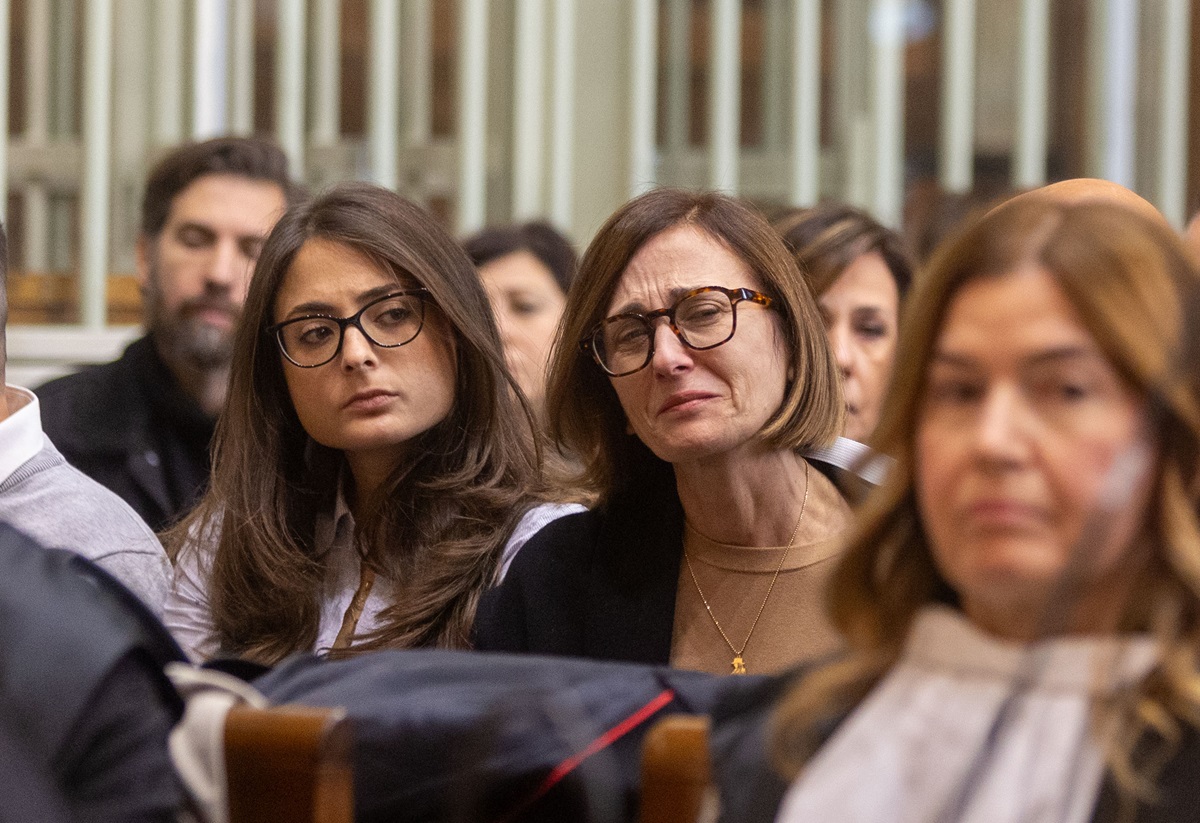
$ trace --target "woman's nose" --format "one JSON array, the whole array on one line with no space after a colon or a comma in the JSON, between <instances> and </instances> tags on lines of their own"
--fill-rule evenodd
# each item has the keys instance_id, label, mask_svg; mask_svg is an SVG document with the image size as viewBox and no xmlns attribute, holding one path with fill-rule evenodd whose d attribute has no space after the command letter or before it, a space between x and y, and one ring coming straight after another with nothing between
<instances>
[{"instance_id":1,"label":"woman's nose","mask_svg":"<svg viewBox=\"0 0 1200 823\"><path fill-rule=\"evenodd\" d=\"M1019 460L1025 446L1028 426L1027 413L1018 392L1006 387L996 387L988 390L980 404L978 418L974 427L974 438L976 451L981 457L990 461L1011 462Z\"/></svg>"},{"instance_id":2,"label":"woman's nose","mask_svg":"<svg viewBox=\"0 0 1200 823\"><path fill-rule=\"evenodd\" d=\"M854 368L854 351L849 331L841 326L832 326L827 333L828 340L836 362L844 377L850 375Z\"/></svg>"},{"instance_id":3,"label":"woman's nose","mask_svg":"<svg viewBox=\"0 0 1200 823\"><path fill-rule=\"evenodd\" d=\"M341 354L341 360L344 368L350 370L376 362L376 354L374 345L356 325L348 325L344 331L343 336Z\"/></svg>"},{"instance_id":4,"label":"woman's nose","mask_svg":"<svg viewBox=\"0 0 1200 823\"><path fill-rule=\"evenodd\" d=\"M676 372L690 368L693 362L691 350L687 348L665 319L656 322L653 335L654 349L651 365L656 372L667 374Z\"/></svg>"}]
</instances>

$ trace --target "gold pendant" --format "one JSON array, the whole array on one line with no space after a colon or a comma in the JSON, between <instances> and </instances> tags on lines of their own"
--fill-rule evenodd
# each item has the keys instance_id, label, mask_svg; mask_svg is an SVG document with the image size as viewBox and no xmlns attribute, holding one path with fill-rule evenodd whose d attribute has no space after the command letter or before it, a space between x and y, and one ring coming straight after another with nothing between
<instances>
[{"instance_id":1,"label":"gold pendant","mask_svg":"<svg viewBox=\"0 0 1200 823\"><path fill-rule=\"evenodd\" d=\"M737 675L745 675L747 672L742 656L739 654L734 657L732 663L732 674Z\"/></svg>"}]
</instances>

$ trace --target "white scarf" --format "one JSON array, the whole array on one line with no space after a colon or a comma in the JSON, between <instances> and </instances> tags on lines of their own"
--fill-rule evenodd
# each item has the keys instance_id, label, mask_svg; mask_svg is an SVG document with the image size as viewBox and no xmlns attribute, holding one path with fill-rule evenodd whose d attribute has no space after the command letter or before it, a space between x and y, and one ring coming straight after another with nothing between
<instances>
[{"instance_id":1,"label":"white scarf","mask_svg":"<svg viewBox=\"0 0 1200 823\"><path fill-rule=\"evenodd\" d=\"M943 816L958 823L1082 823L1089 819L1103 774L1103 758L1092 727L1092 697L1110 693L1146 675L1157 659L1150 637L1062 637L1027 645L1002 641L980 631L955 610L937 607L924 610L915 620L900 660L804 769L786 795L777 820L786 823L882 821L933 823ZM1020 679L1028 684L999 724L996 719ZM968 778L973 767L982 771Z\"/></svg>"}]
</instances>

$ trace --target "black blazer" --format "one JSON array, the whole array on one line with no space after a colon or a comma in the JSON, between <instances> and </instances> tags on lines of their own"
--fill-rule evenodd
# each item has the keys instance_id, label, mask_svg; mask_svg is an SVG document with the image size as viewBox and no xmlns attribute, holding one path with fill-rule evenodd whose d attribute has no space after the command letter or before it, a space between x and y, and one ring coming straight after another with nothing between
<instances>
[{"instance_id":1,"label":"black blazer","mask_svg":"<svg viewBox=\"0 0 1200 823\"><path fill-rule=\"evenodd\" d=\"M640 505L628 495L618 496L601 509L564 516L546 526L525 544L512 564L502 585L484 595L475 621L475 648L660 664L669 663L677 582L682 553L683 513L677 497L671 494L653 504L644 498Z\"/></svg>"},{"instance_id":2,"label":"black blazer","mask_svg":"<svg viewBox=\"0 0 1200 823\"><path fill-rule=\"evenodd\" d=\"M173 820L184 799L168 754L167 734L182 713L183 704L163 672L164 664L184 661L183 652L145 606L104 570L70 551L45 549L5 522L0 525L0 737L20 751L21 762L47 779L41 789L55 793L76 820L105 821L132 820L146 821ZM8 775L8 761L0 774L0 794L6 801L30 789L18 771Z\"/></svg>"},{"instance_id":3,"label":"black blazer","mask_svg":"<svg viewBox=\"0 0 1200 823\"><path fill-rule=\"evenodd\" d=\"M663 474L619 493L601 508L560 518L539 531L519 552L501 585L483 596L475 622L475 644L478 649L571 656L659 664L669 664L677 588L683 549L684 515L668 465ZM858 493L841 468L809 458L812 465L832 480L843 492Z\"/></svg>"}]
</instances>

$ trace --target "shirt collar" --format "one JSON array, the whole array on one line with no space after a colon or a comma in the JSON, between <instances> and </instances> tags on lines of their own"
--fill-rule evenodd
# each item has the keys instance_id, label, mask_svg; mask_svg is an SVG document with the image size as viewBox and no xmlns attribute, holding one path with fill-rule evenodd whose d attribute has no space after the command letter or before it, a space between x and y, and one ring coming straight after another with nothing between
<instances>
[{"instance_id":1,"label":"shirt collar","mask_svg":"<svg viewBox=\"0 0 1200 823\"><path fill-rule=\"evenodd\" d=\"M340 541L346 541L354 534L355 522L347 502L345 492L347 467L343 464L339 472L333 511L331 515L323 512L317 515L314 532L315 550L318 556L323 556Z\"/></svg>"},{"instance_id":2,"label":"shirt collar","mask_svg":"<svg viewBox=\"0 0 1200 823\"><path fill-rule=\"evenodd\" d=\"M1062 635L1029 643L1011 642L997 638L977 628L958 610L944 606L928 606L916 615L905 645L904 661L921 669L952 673L959 677L1005 681L1028 688L1101 694L1110 693L1145 676L1157 661L1157 645L1148 634L1106 635Z\"/></svg>"},{"instance_id":3,"label":"shirt collar","mask_svg":"<svg viewBox=\"0 0 1200 823\"><path fill-rule=\"evenodd\" d=\"M38 454L42 450L45 441L40 418L40 407L37 397L29 390L7 384L4 389L9 411L8 417L0 421L0 482L6 481L18 468Z\"/></svg>"},{"instance_id":4,"label":"shirt collar","mask_svg":"<svg viewBox=\"0 0 1200 823\"><path fill-rule=\"evenodd\" d=\"M890 457L876 452L866 445L857 441L839 436L831 445L812 449L805 452L805 456L821 461L838 468L849 471L868 483L878 486L882 484L895 461Z\"/></svg>"}]
</instances>

